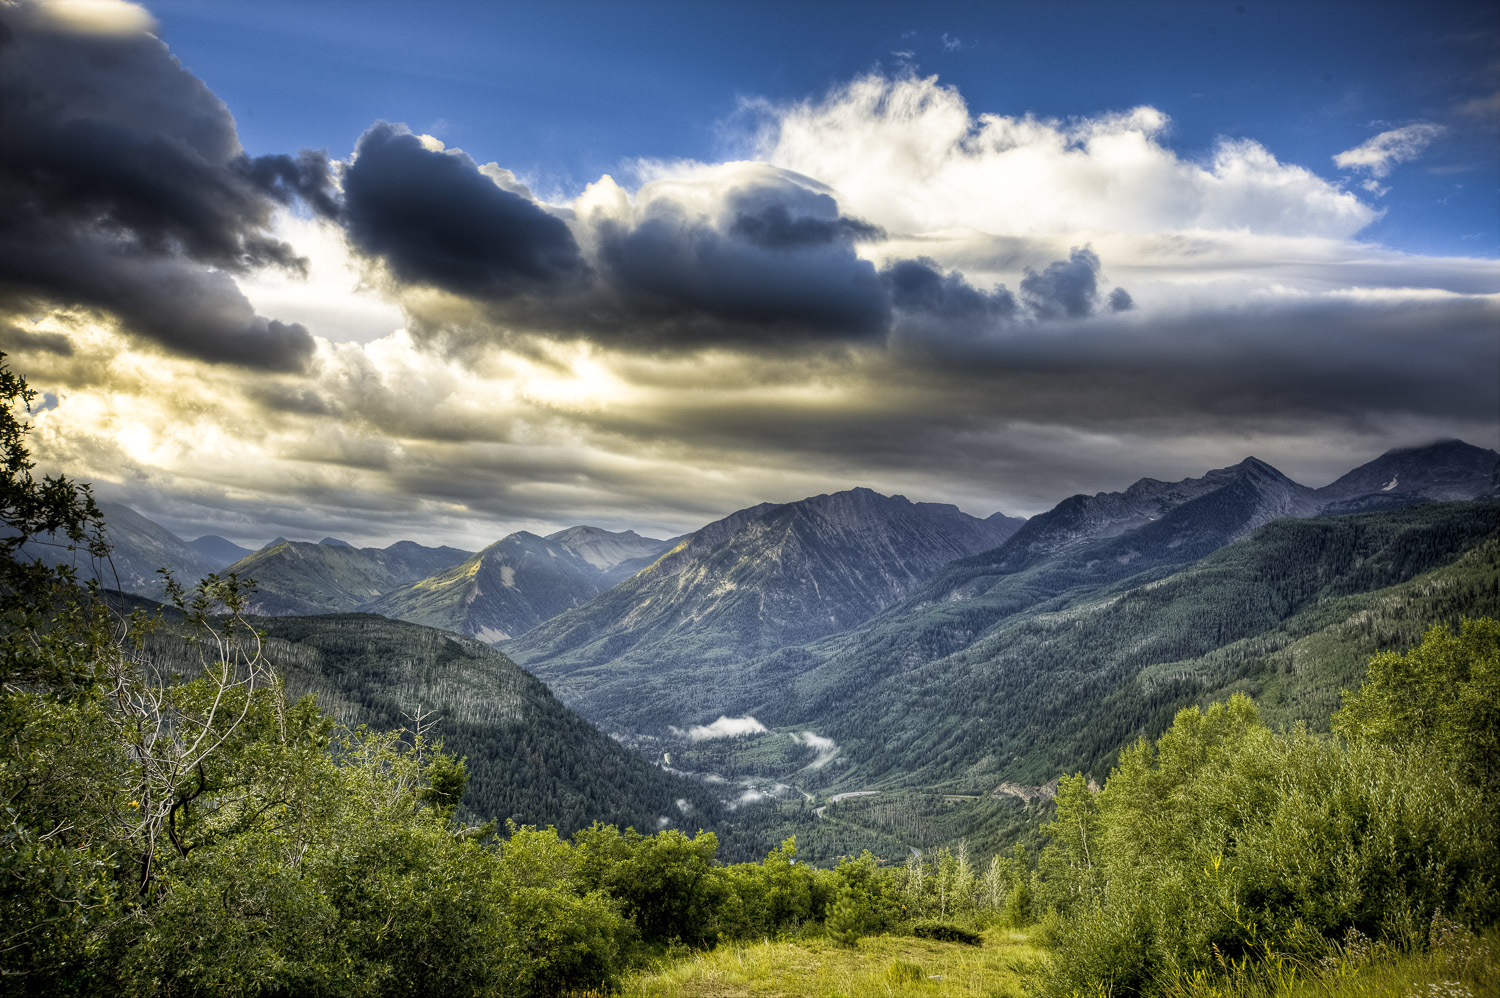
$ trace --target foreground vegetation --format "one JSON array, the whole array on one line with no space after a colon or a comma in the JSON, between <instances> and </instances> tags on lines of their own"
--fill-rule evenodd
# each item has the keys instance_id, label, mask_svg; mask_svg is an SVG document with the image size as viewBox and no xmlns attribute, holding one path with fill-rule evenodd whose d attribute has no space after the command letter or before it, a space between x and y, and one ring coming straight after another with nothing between
<instances>
[{"instance_id":1,"label":"foreground vegetation","mask_svg":"<svg viewBox=\"0 0 1500 998\"><path fill-rule=\"evenodd\" d=\"M98 512L85 486L33 477L16 408L30 401L25 384L0 365L0 511L0 880L0 990L7 994L238 995L868 995L1397 995L1439 998L1496 993L1500 906L1500 622L1471 619L1457 632L1436 628L1410 653L1378 655L1325 733L1270 728L1247 696L1181 712L1161 739L1129 747L1098 791L1080 774L1062 781L1045 846L977 856L963 843L887 865L866 853L821 870L800 861L792 838L757 863L722 864L715 835L591 825L566 838L554 829L462 821L468 767L445 751L420 711L394 733L338 726L311 697L291 698L244 618L245 586L211 577L189 592L169 587L180 616L169 627L141 612L124 617L68 573L21 557L22 544L46 537L106 559Z\"/></svg>"},{"instance_id":2,"label":"foreground vegetation","mask_svg":"<svg viewBox=\"0 0 1500 998\"><path fill-rule=\"evenodd\" d=\"M822 939L728 944L712 951L653 961L651 965L628 976L619 991L628 998L678 998L803 995L815 998L896 995L1002 998L1023 995L1027 980L1046 963L1046 952L1023 930L990 929L979 946L897 934L863 938L850 947Z\"/></svg>"}]
</instances>

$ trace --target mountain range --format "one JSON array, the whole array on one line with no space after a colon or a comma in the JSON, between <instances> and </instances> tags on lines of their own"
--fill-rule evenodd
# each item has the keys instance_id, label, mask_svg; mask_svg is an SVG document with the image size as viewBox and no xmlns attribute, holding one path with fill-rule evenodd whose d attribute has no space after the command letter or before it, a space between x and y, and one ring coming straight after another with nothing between
<instances>
[{"instance_id":1,"label":"mountain range","mask_svg":"<svg viewBox=\"0 0 1500 998\"><path fill-rule=\"evenodd\" d=\"M1027 521L996 515L981 520L944 504L915 503L866 489L753 505L671 541L576 526L547 536L512 534L474 554L404 542L382 549L277 541L228 567L260 584L257 609L277 616L267 627L277 640L319 618L323 623L287 657L293 671L323 655L310 682L330 704L358 703L381 725L395 723L397 699L426 688L461 728L477 710L480 726L462 736L476 767L503 767L510 754L540 743L540 731L515 744L489 735L484 704L512 695L433 671L415 679L381 656L400 655L394 644L456 631L431 654L475 674L506 674L516 666L465 638L497 643L569 707L663 765L733 782L699 798L674 791L702 816L741 797L803 792L919 790L987 799L1004 784L1038 785L1074 769L1102 777L1119 747L1140 736L1154 735L1180 707L1246 689L1281 723L1326 724L1340 689L1357 681L1363 661L1419 639L1423 627L1467 614L1500 613L1500 454L1456 441L1389 452L1317 490L1296 483L1255 457L1178 483L1144 479L1119 492L1072 496ZM128 540L116 562L204 554L129 511L112 510L111 536ZM662 790L629 776L636 812L662 811ZM480 802L516 810L518 798L481 790ZM377 612L380 616L299 618L312 610ZM537 709L536 722L571 731L572 720ZM848 844L814 821L832 856ZM365 632L388 635L356 654Z\"/></svg>"},{"instance_id":2,"label":"mountain range","mask_svg":"<svg viewBox=\"0 0 1500 998\"><path fill-rule=\"evenodd\" d=\"M1432 474L1424 472L1423 452L1392 452L1345 476L1327 494L1299 485L1257 458L1171 484L1144 478L1122 492L1073 496L1023 524L1007 520L1003 539L947 561L931 556L899 586L872 586L864 573L877 577L919 547L906 537L883 544L874 507L850 516L848 534L807 545L808 558L787 560L766 531L741 529L760 522L767 507L746 509L697 533L692 542L597 600L556 617L508 646L509 652L582 714L614 731L656 731L705 723L772 704L803 675L833 667L859 685L895 666L908 669L958 653L1008 618L1054 608L1107 587L1154 582L1277 519L1314 517L1332 502L1355 508L1390 481L1392 461L1406 468L1409 502L1420 502L1424 493L1480 495L1488 481L1452 472L1500 460L1495 452L1449 442L1430 447ZM826 496L792 505L810 517ZM803 562L817 563L825 572L812 586ZM803 711L797 722L827 720ZM795 595L779 604L773 600L788 588ZM812 603L816 612L792 609Z\"/></svg>"},{"instance_id":3,"label":"mountain range","mask_svg":"<svg viewBox=\"0 0 1500 998\"><path fill-rule=\"evenodd\" d=\"M696 707L671 719L711 719L736 681L735 668L757 656L852 628L911 593L931 574L954 559L995 546L1016 531L1023 521L999 515L979 520L951 506L883 496L866 488L784 504L760 504L703 527L647 568L586 605L554 617L509 646L511 652L585 715L629 729L640 711L678 710L685 698Z\"/></svg>"}]
</instances>

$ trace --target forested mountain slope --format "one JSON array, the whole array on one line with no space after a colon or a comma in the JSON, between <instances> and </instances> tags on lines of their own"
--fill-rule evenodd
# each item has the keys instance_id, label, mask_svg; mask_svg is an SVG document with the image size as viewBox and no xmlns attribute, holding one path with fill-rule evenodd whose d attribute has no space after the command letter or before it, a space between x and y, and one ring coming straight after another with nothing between
<instances>
[{"instance_id":1,"label":"forested mountain slope","mask_svg":"<svg viewBox=\"0 0 1500 998\"><path fill-rule=\"evenodd\" d=\"M652 830L664 819L695 828L721 814L711 788L667 773L616 743L562 705L543 685L493 648L443 631L366 614L250 618L253 625L266 633L265 656L285 681L288 695L316 694L321 710L350 728L363 724L376 730L411 729L419 708L448 753L467 758L469 785L463 808L473 819L512 818L521 824L554 825L566 832L600 821ZM169 634L157 647L180 657L183 645Z\"/></svg>"},{"instance_id":2,"label":"forested mountain slope","mask_svg":"<svg viewBox=\"0 0 1500 998\"><path fill-rule=\"evenodd\" d=\"M904 597L950 560L994 546L1015 531L1021 521L997 515L983 521L947 505L919 503L858 489L786 504L753 506L702 528L643 571L584 606L555 618L516 641L508 650L588 715L628 724L646 692L640 684L644 673L696 703L669 718L674 723L717 711L721 687L737 669L757 655L847 629Z\"/></svg>"},{"instance_id":3,"label":"forested mountain slope","mask_svg":"<svg viewBox=\"0 0 1500 998\"><path fill-rule=\"evenodd\" d=\"M1126 492L1071 499L1027 522L996 548L946 563L927 581L907 575L905 591L886 590L884 606L869 600L842 620L817 620L826 592L797 592L781 606L765 607L767 585L788 577L796 584L807 577L801 570L774 575L757 566L778 564L764 554L734 564L735 573L704 573L716 588L710 593L740 615L722 623L723 604L702 605L682 597L683 586L656 574L671 565L678 552L581 610L562 616L516 644L515 655L583 713L606 727L646 729L710 721L719 713L740 713L781 696L789 684L829 652L807 647L823 637L845 657L914 664L955 652L1001 620L1073 591L1087 591L1128 578L1153 579L1202 557L1274 517L1311 510L1311 492L1254 459L1180 483L1141 482ZM900 559L893 544L864 555L875 563L845 583L855 593ZM767 618L792 621L773 628L761 624ZM835 544L827 544L828 557L842 557ZM855 544L860 533L856 524L848 531Z\"/></svg>"},{"instance_id":4,"label":"forested mountain slope","mask_svg":"<svg viewBox=\"0 0 1500 998\"><path fill-rule=\"evenodd\" d=\"M837 780L922 785L992 786L1005 779L1034 784L1078 768L1104 775L1119 748L1136 737L1162 731L1179 707L1245 689L1262 698L1275 718L1325 724L1341 686L1351 684L1371 652L1411 643L1432 623L1500 611L1500 503L1478 501L1420 506L1389 512L1304 520L1281 519L1183 569L1152 581L1131 580L1061 595L972 634L953 652L919 658L888 655L879 644L851 642L795 675L784 675L781 694L751 708L762 722L785 726L812 724L838 741L852 767Z\"/></svg>"}]
</instances>

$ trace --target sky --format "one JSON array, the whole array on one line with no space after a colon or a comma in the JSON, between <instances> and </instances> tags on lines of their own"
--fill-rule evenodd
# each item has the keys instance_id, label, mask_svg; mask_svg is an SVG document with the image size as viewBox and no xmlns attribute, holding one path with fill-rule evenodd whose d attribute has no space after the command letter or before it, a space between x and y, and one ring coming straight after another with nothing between
<instances>
[{"instance_id":1,"label":"sky","mask_svg":"<svg viewBox=\"0 0 1500 998\"><path fill-rule=\"evenodd\" d=\"M289 3L0 1L0 332L6 362L40 390L30 440L40 470L76 477L188 538L213 532L255 547L274 536L482 546L517 528L545 532L581 522L668 537L746 506L862 486L986 514L1032 515L1070 495L1198 474L1254 456L1315 487L1388 449L1452 437L1500 447L1500 21L1478 4L1092 2L1036 4L756 3Z\"/></svg>"}]
</instances>

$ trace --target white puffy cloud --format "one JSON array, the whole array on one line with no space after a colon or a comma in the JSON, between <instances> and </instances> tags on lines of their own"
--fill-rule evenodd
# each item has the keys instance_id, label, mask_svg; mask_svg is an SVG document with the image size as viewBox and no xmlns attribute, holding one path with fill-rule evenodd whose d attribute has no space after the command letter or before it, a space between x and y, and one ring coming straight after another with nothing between
<instances>
[{"instance_id":1,"label":"white puffy cloud","mask_svg":"<svg viewBox=\"0 0 1500 998\"><path fill-rule=\"evenodd\" d=\"M1418 123L1382 132L1358 146L1336 154L1332 159L1341 169L1365 169L1375 178L1388 176L1396 164L1414 159L1446 130L1442 125L1430 123Z\"/></svg>"},{"instance_id":2,"label":"white puffy cloud","mask_svg":"<svg viewBox=\"0 0 1500 998\"><path fill-rule=\"evenodd\" d=\"M37 5L42 20L57 28L86 35L127 37L156 29L156 21L142 6L122 0L43 0Z\"/></svg>"},{"instance_id":3,"label":"white puffy cloud","mask_svg":"<svg viewBox=\"0 0 1500 998\"><path fill-rule=\"evenodd\" d=\"M869 74L823 98L789 107L758 106L764 122L755 150L765 161L818 179L836 190L844 209L899 233L915 234L962 228L1017 236L1101 232L1157 232L1190 229L1244 230L1253 233L1349 237L1373 221L1377 214L1357 198L1300 166L1282 163L1252 139L1221 140L1207 164L1182 159L1162 141L1169 129L1168 115L1150 107L1061 121L988 113L972 114L959 92L930 77L887 78Z\"/></svg>"}]
</instances>

